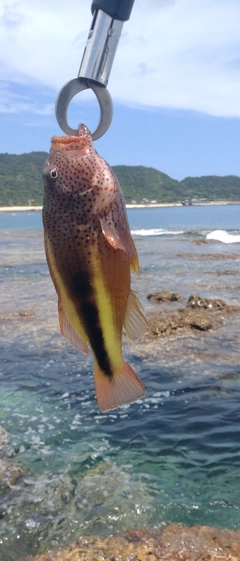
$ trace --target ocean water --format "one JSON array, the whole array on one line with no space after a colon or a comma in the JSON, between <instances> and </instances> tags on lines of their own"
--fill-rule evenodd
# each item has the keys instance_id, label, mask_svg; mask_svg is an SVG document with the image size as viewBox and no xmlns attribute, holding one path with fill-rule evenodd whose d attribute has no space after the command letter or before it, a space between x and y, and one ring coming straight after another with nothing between
<instances>
[{"instance_id":1,"label":"ocean water","mask_svg":"<svg viewBox=\"0 0 240 561\"><path fill-rule=\"evenodd\" d=\"M107 414L100 413L95 400L91 355L87 358L65 341L59 334L56 297L45 260L40 212L0 213L0 272L1 294L0 321L0 383L1 387L0 424L7 432L9 440L0 452L0 561L19 561L26 555L64 546L81 535L92 534L117 534L128 528L144 527L149 528L172 522L179 522L190 525L201 524L240 530L240 317L228 319L216 332L180 335L133 343L124 338L123 353L146 386L147 398ZM190 294L223 299L230 304L240 304L240 206L230 206L128 209L129 220L139 255L141 270L140 277L133 276L133 287L138 293L147 312L155 308L147 299L148 293L157 290L171 290L178 293L187 301Z\"/></svg>"}]
</instances>

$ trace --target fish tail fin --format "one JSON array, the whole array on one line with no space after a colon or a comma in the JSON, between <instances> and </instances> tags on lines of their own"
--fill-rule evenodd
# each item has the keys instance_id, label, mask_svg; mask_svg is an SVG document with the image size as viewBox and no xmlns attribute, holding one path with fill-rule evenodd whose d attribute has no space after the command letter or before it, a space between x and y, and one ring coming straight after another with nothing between
<instances>
[{"instance_id":1,"label":"fish tail fin","mask_svg":"<svg viewBox=\"0 0 240 561\"><path fill-rule=\"evenodd\" d=\"M95 364L94 375L96 395L99 408L103 412L117 408L121 406L135 401L145 396L145 388L131 367L127 362L123 361L122 367L120 371L116 372L110 377L102 372L99 367Z\"/></svg>"}]
</instances>

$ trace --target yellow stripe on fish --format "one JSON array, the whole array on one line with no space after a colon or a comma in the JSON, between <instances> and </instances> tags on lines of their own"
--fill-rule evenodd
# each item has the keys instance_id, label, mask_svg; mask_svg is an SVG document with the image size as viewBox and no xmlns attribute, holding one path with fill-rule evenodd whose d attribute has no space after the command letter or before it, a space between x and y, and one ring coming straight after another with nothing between
<instances>
[{"instance_id":1,"label":"yellow stripe on fish","mask_svg":"<svg viewBox=\"0 0 240 561\"><path fill-rule=\"evenodd\" d=\"M93 279L93 285L96 303L98 311L100 323L104 339L106 351L107 351L112 367L119 368L122 360L121 349L121 339L115 327L113 315L112 304L109 292L108 293L102 275L102 270L99 261L97 261L97 265L94 272Z\"/></svg>"}]
</instances>

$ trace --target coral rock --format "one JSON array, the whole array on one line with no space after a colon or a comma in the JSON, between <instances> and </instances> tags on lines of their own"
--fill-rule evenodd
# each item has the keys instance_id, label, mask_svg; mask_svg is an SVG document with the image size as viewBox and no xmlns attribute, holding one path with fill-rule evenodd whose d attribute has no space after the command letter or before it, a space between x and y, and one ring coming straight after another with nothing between
<instances>
[{"instance_id":1,"label":"coral rock","mask_svg":"<svg viewBox=\"0 0 240 561\"><path fill-rule=\"evenodd\" d=\"M173 523L168 526L164 526L154 531L140 530L130 531L122 536L103 538L95 536L82 537L76 542L63 550L26 558L24 561L131 561L240 561L240 531L235 532L230 530L220 529L204 526L187 527L182 525Z\"/></svg>"}]
</instances>

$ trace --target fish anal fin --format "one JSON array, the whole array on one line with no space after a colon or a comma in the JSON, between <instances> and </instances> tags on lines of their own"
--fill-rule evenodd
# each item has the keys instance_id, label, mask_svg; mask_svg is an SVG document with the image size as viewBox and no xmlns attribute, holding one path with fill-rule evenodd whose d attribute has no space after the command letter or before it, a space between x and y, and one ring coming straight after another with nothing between
<instances>
[{"instance_id":1,"label":"fish anal fin","mask_svg":"<svg viewBox=\"0 0 240 561\"><path fill-rule=\"evenodd\" d=\"M68 318L67 317L62 307L61 301L59 299L58 303L59 321L59 322L61 334L67 338L76 348L85 354L88 355L88 346L86 342L84 342L82 338L72 325Z\"/></svg>"},{"instance_id":2,"label":"fish anal fin","mask_svg":"<svg viewBox=\"0 0 240 561\"><path fill-rule=\"evenodd\" d=\"M96 396L99 408L103 412L115 409L119 407L133 402L144 397L145 397L145 390L143 385L129 364L124 361L123 362L121 370L110 377L102 372L96 364L94 371L95 390L96 388Z\"/></svg>"},{"instance_id":3,"label":"fish anal fin","mask_svg":"<svg viewBox=\"0 0 240 561\"><path fill-rule=\"evenodd\" d=\"M124 322L124 328L128 337L132 340L142 337L148 328L148 322L143 312L143 308L134 291L131 290L129 295L125 317Z\"/></svg>"},{"instance_id":4,"label":"fish anal fin","mask_svg":"<svg viewBox=\"0 0 240 561\"><path fill-rule=\"evenodd\" d=\"M115 250L119 249L125 252L127 255L131 264L132 269L139 274L139 266L137 252L130 232L127 227L118 231L115 226L113 222L107 217L100 217L100 222L103 234L105 238L108 242Z\"/></svg>"}]
</instances>

